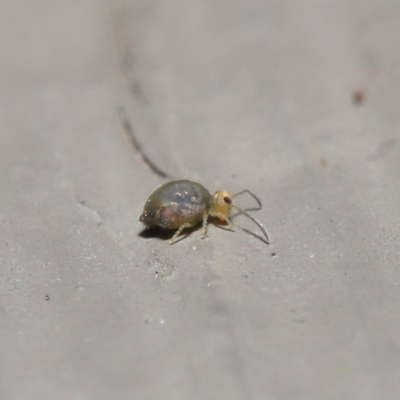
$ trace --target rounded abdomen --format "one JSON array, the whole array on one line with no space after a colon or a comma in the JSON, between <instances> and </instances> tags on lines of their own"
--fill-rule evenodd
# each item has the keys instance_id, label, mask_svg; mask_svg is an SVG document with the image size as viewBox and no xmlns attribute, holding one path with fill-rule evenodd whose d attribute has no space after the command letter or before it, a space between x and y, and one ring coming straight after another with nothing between
<instances>
[{"instance_id":1,"label":"rounded abdomen","mask_svg":"<svg viewBox=\"0 0 400 400\"><path fill-rule=\"evenodd\" d=\"M173 181L160 186L150 195L144 206L143 212L139 219L143 223L148 226L158 226L168 229L176 229L185 223L189 223L194 224L203 219L204 212L208 210L211 200L211 196L207 189L198 183L187 180L181 180L179 181Z\"/></svg>"}]
</instances>

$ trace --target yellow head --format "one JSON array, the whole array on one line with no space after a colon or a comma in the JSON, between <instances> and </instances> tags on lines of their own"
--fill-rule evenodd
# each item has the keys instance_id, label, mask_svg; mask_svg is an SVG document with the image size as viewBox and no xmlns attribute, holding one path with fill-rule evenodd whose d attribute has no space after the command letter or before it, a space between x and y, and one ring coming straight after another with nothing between
<instances>
[{"instance_id":1,"label":"yellow head","mask_svg":"<svg viewBox=\"0 0 400 400\"><path fill-rule=\"evenodd\" d=\"M230 215L233 208L248 218L256 224L262 232L266 239L264 239L256 235L258 237L266 243L269 244L269 237L267 232L260 222L253 217L248 213L246 209L243 209L233 204L233 198L234 198L242 194L247 193L253 197L257 201L258 207L252 209L262 209L262 204L258 197L248 189L245 189L233 195L225 190L216 191L212 197L210 207L209 205L208 214L209 216L218 218L222 221L226 222L231 227L236 226L230 220Z\"/></svg>"},{"instance_id":2,"label":"yellow head","mask_svg":"<svg viewBox=\"0 0 400 400\"><path fill-rule=\"evenodd\" d=\"M209 210L209 214L218 216L218 214L221 214L227 218L229 218L231 213L233 197L232 194L225 190L219 190L214 193ZM223 217L219 219L224 220Z\"/></svg>"}]
</instances>

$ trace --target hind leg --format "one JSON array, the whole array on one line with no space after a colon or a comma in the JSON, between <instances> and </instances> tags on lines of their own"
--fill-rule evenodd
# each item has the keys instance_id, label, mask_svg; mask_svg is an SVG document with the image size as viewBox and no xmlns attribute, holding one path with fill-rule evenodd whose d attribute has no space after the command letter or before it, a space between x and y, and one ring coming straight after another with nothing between
<instances>
[{"instance_id":1,"label":"hind leg","mask_svg":"<svg viewBox=\"0 0 400 400\"><path fill-rule=\"evenodd\" d=\"M204 239L206 237L207 233L207 227L209 214L208 213L204 213L203 216L203 221L202 225L201 238Z\"/></svg>"},{"instance_id":2,"label":"hind leg","mask_svg":"<svg viewBox=\"0 0 400 400\"><path fill-rule=\"evenodd\" d=\"M179 236L183 230L183 229L188 228L190 228L196 225L196 223L185 223L181 225L173 236L169 241L170 244L172 244L179 240Z\"/></svg>"}]
</instances>

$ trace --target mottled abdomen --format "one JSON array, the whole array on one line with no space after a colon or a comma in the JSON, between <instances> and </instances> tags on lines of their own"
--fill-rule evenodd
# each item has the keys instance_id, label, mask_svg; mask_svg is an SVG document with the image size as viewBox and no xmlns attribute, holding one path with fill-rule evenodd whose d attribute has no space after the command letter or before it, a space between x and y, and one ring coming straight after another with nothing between
<instances>
[{"instance_id":1,"label":"mottled abdomen","mask_svg":"<svg viewBox=\"0 0 400 400\"><path fill-rule=\"evenodd\" d=\"M139 219L143 223L147 226L158 226L168 229L176 229L185 223L196 223L203 219L203 213L209 208L211 200L211 196L207 189L198 183L187 180L182 180L178 181L173 181L160 186L150 195L144 206L143 212Z\"/></svg>"}]
</instances>

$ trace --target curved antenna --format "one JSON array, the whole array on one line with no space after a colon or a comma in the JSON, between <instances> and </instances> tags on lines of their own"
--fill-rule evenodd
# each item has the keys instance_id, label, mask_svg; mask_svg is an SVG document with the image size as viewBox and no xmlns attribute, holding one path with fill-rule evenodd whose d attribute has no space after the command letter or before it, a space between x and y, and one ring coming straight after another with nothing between
<instances>
[{"instance_id":1,"label":"curved antenna","mask_svg":"<svg viewBox=\"0 0 400 400\"><path fill-rule=\"evenodd\" d=\"M243 209L233 204L232 203L232 207L239 211L239 213L244 215L254 222L260 229L264 235L266 239L267 240L265 240L257 235L253 234L259 238L267 244L271 243L270 242L269 236L267 232L260 222L249 214ZM239 227L241 229L252 234L252 232L251 232ZM254 196L255 198L257 197L255 196Z\"/></svg>"},{"instance_id":2,"label":"curved antenna","mask_svg":"<svg viewBox=\"0 0 400 400\"><path fill-rule=\"evenodd\" d=\"M232 198L234 198L241 195L245 193L247 193L253 197L256 201L258 203L258 207L256 208L246 208L246 210L253 210L253 211L262 209L262 204L260 200L254 193L247 189L245 189L232 195Z\"/></svg>"}]
</instances>

